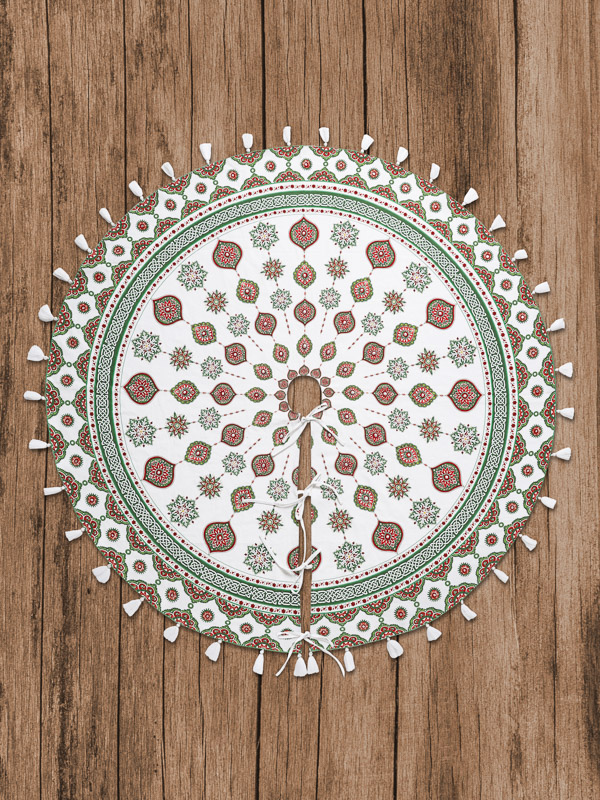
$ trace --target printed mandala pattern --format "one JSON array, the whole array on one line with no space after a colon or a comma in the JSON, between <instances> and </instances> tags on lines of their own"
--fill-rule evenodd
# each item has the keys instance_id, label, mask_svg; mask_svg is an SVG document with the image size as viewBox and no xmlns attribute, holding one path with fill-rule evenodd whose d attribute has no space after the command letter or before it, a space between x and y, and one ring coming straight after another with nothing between
<instances>
[{"instance_id":1,"label":"printed mandala pattern","mask_svg":"<svg viewBox=\"0 0 600 800\"><path fill-rule=\"evenodd\" d=\"M111 565L136 588L142 574L147 598L157 609L183 625L233 643L255 648L282 649L281 633L299 626L299 597L292 571L299 563L297 518L298 445L287 438L297 419L287 399L290 385L299 374L316 380L327 407L311 430L313 476L323 481L313 495L312 542L320 548L312 570L313 623L339 649L398 635L430 622L464 598L493 567L521 531L539 493L551 451L554 419L554 372L546 333L530 291L504 251L474 218L429 183L376 157L326 148L286 147L214 163L164 188L137 205L87 257L57 318L48 365L46 396L52 446L59 470L81 523ZM155 233L137 247L140 218Z\"/></svg>"}]
</instances>

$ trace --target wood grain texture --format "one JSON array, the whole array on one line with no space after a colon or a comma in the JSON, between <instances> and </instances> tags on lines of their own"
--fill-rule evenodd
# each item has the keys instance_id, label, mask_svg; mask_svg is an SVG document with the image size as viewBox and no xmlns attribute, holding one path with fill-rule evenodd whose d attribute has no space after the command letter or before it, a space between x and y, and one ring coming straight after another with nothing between
<instances>
[{"instance_id":1,"label":"wood grain texture","mask_svg":"<svg viewBox=\"0 0 600 800\"><path fill-rule=\"evenodd\" d=\"M562 4L555 0L187 0L4 0L1 13L3 232L0 273L1 364L0 425L1 480L0 579L0 796L9 800L103 798L130 800L334 798L399 799L596 798L600 792L600 606L598 459L598 124L598 9L590 0ZM299 682L287 672L276 680L271 658L261 679L250 672L255 653L227 647L217 665L204 658L205 640L183 629L175 646L163 641L164 619L146 606L131 620L120 609L132 592L114 577L103 587L90 576L100 557L86 538L68 545L62 534L75 520L65 497L42 498L41 488L57 482L52 456L26 450L27 439L45 434L40 406L21 401L24 389L41 389L41 366L25 361L30 344L48 347L50 332L35 316L42 302L58 308L65 291L50 275L58 265L73 273L81 258L71 241L81 231L94 243L106 229L96 210L106 205L116 220L134 201L126 186L134 178L148 191L165 181L159 165L169 159L179 175L201 162L198 145L211 140L215 159L241 150L241 133L253 132L256 146L279 144L283 125L291 124L293 142L317 143L319 125L330 127L332 144L357 147L364 131L375 137L373 152L393 160L399 145L408 146L410 168L427 176L432 160L441 165L440 185L460 200L471 184L481 193L475 212L487 224L500 212L509 224L499 237L510 252L525 246L530 256L521 266L531 284L548 279L553 291L541 300L545 320L565 316L568 329L552 338L556 362L574 361L576 378L559 382L559 405L577 407L575 422L558 419L556 442L574 448L571 464L552 462L546 491L560 501L553 512L537 507L527 530L540 544L532 555L518 544L502 563L512 580L505 586L490 577L469 602L480 616L470 626L455 612L439 620L443 638L431 646L420 633L405 638L405 657L392 663L382 646L357 650L357 670L344 681L328 658L318 677Z\"/></svg>"}]
</instances>

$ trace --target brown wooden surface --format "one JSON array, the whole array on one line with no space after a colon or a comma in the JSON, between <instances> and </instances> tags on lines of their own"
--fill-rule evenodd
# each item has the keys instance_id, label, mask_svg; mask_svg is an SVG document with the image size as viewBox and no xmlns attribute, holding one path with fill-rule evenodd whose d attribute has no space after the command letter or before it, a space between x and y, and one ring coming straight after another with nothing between
<instances>
[{"instance_id":1,"label":"brown wooden surface","mask_svg":"<svg viewBox=\"0 0 600 800\"><path fill-rule=\"evenodd\" d=\"M2 153L1 343L0 796L9 800L103 798L129 800L401 798L595 798L600 794L600 655L597 367L598 52L597 9L590 0L295 0L84 0L6 0L2 5ZM554 291L540 300L546 320L564 315L568 329L553 338L556 360L575 362L575 380L559 379L559 404L576 406L576 421L558 420L557 444L573 446L572 463L552 462L547 492L559 499L555 512L536 507L527 532L540 542L533 555L518 545L505 561L509 585L490 578L472 598L479 619L469 625L455 612L439 622L444 638L430 646L421 633L406 637L404 658L392 663L382 645L356 651L357 670L344 681L329 659L315 679L275 678L271 659L261 680L250 671L255 654L228 646L216 665L204 658L205 641L184 629L174 646L162 640L163 618L146 606L131 620L120 609L133 593L114 577L103 587L90 574L100 560L88 539L68 544L62 535L75 521L65 496L43 499L41 488L56 482L52 456L26 450L29 437L45 438L43 410L21 399L24 389L40 390L42 368L25 360L30 344L48 345L50 332L35 316L42 302L58 309L65 287L50 278L57 265L73 273L81 259L71 240L81 231L94 243L106 228L96 210L105 204L116 220L133 201L126 184L134 177L148 191L163 181L159 164L170 159L178 175L201 163L197 145L211 140L216 159L241 150L241 132L252 131L257 146L278 144L285 124L291 124L293 142L317 143L319 125L330 126L332 144L356 147L365 131L376 137L372 152L393 160L400 143L410 148L410 168L427 176L431 160L442 166L439 184L459 199L471 184L480 192L475 212L485 223L501 212L509 225L499 236L509 251L525 246L531 256L521 267L532 284L548 278Z\"/></svg>"}]
</instances>

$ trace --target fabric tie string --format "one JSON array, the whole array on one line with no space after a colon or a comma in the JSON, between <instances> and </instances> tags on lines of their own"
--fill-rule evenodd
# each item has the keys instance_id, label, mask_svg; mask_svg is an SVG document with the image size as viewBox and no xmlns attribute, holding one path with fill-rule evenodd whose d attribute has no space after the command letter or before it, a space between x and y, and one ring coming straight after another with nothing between
<instances>
[{"instance_id":1,"label":"fabric tie string","mask_svg":"<svg viewBox=\"0 0 600 800\"><path fill-rule=\"evenodd\" d=\"M272 451L274 457L291 448L298 440L307 426L314 422L321 426L322 429L335 439L337 443L343 445L342 441L335 431L329 427L320 419L316 415L321 413L330 407L328 403L323 403L316 407L307 416L302 416L297 420L295 425L290 427L286 435L282 441L282 446L278 446Z\"/></svg>"},{"instance_id":2,"label":"fabric tie string","mask_svg":"<svg viewBox=\"0 0 600 800\"><path fill-rule=\"evenodd\" d=\"M281 564L272 552L262 537L261 540L274 559L275 563L285 572L297 575L296 582L301 584L305 570L310 568L313 561L320 555L321 551L317 549L310 555L307 554L307 542L306 529L304 521L304 513L306 501L316 489L323 485L320 472L306 488L298 491L295 499L284 501L276 501L258 498L248 502L271 506L277 508L293 508L293 515L295 519L299 524L302 531L303 552L305 557L303 561L295 568L291 569ZM331 487L328 487L333 494L336 494Z\"/></svg>"},{"instance_id":3,"label":"fabric tie string","mask_svg":"<svg viewBox=\"0 0 600 800\"><path fill-rule=\"evenodd\" d=\"M277 677L284 671L291 658L296 646L299 642L305 641L309 644L311 644L333 659L341 670L343 676L345 677L345 670L342 664L327 648L332 647L332 643L329 637L311 633L309 630L301 633L295 633L292 631L283 631L280 635L280 640L289 642L289 647L287 657L283 665L276 674Z\"/></svg>"}]
</instances>

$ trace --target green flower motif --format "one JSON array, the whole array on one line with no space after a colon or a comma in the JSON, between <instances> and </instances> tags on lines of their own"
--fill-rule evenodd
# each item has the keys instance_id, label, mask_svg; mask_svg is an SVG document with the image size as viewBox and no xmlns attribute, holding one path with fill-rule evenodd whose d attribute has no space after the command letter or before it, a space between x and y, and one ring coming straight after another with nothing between
<instances>
[{"instance_id":1,"label":"green flower motif","mask_svg":"<svg viewBox=\"0 0 600 800\"><path fill-rule=\"evenodd\" d=\"M345 541L338 549L334 551L334 556L336 560L336 565L338 569L353 572L365 561L362 551L362 545Z\"/></svg>"},{"instance_id":2,"label":"green flower motif","mask_svg":"<svg viewBox=\"0 0 600 800\"><path fill-rule=\"evenodd\" d=\"M222 487L220 478L212 475L208 475L200 478L198 485L199 493L204 496L210 499L210 498L219 497Z\"/></svg>"},{"instance_id":3,"label":"green flower motif","mask_svg":"<svg viewBox=\"0 0 600 800\"><path fill-rule=\"evenodd\" d=\"M261 222L255 228L251 230L250 235L252 239L253 246L259 249L264 249L269 250L278 240L278 236L275 225Z\"/></svg>"},{"instance_id":4,"label":"green flower motif","mask_svg":"<svg viewBox=\"0 0 600 800\"><path fill-rule=\"evenodd\" d=\"M420 369L425 373L432 374L439 366L439 359L434 351L425 349L423 352L418 355L418 364Z\"/></svg>"},{"instance_id":5,"label":"green flower motif","mask_svg":"<svg viewBox=\"0 0 600 800\"><path fill-rule=\"evenodd\" d=\"M186 528L199 516L196 507L195 500L179 495L172 502L167 505L171 522L181 525Z\"/></svg>"},{"instance_id":6,"label":"green flower motif","mask_svg":"<svg viewBox=\"0 0 600 800\"><path fill-rule=\"evenodd\" d=\"M145 360L149 362L157 355L161 352L160 340L158 335L153 335L146 331L142 331L132 342L135 357Z\"/></svg>"},{"instance_id":7,"label":"green flower motif","mask_svg":"<svg viewBox=\"0 0 600 800\"><path fill-rule=\"evenodd\" d=\"M346 510L336 508L336 510L330 513L328 523L334 531L344 533L352 524L352 518Z\"/></svg>"},{"instance_id":8,"label":"green flower motif","mask_svg":"<svg viewBox=\"0 0 600 800\"><path fill-rule=\"evenodd\" d=\"M389 479L387 488L390 497L398 500L408 495L409 490L409 480L400 476L396 476Z\"/></svg>"},{"instance_id":9,"label":"green flower motif","mask_svg":"<svg viewBox=\"0 0 600 800\"><path fill-rule=\"evenodd\" d=\"M138 417L130 420L126 432L127 437L130 438L135 447L142 447L152 444L156 429L151 423L148 417Z\"/></svg>"},{"instance_id":10,"label":"green flower motif","mask_svg":"<svg viewBox=\"0 0 600 800\"><path fill-rule=\"evenodd\" d=\"M365 334L372 336L377 335L383 328L383 323L379 315L370 312L362 319L362 323Z\"/></svg>"},{"instance_id":11,"label":"green flower motif","mask_svg":"<svg viewBox=\"0 0 600 800\"><path fill-rule=\"evenodd\" d=\"M407 287L416 291L422 293L427 286L431 283L431 278L429 275L426 267L412 262L407 269L403 273Z\"/></svg>"},{"instance_id":12,"label":"green flower motif","mask_svg":"<svg viewBox=\"0 0 600 800\"><path fill-rule=\"evenodd\" d=\"M320 292L319 302L325 309L330 310L339 306L339 304L341 297L340 293L336 290L332 288L325 288Z\"/></svg>"},{"instance_id":13,"label":"green flower motif","mask_svg":"<svg viewBox=\"0 0 600 800\"><path fill-rule=\"evenodd\" d=\"M218 428L221 418L221 414L213 407L207 408L200 411L198 420L201 426L206 430Z\"/></svg>"},{"instance_id":14,"label":"green flower motif","mask_svg":"<svg viewBox=\"0 0 600 800\"><path fill-rule=\"evenodd\" d=\"M331 275L335 281L335 279L342 279L346 274L348 270L348 266L347 262L340 258L334 257L330 259L327 265L327 270L330 276Z\"/></svg>"},{"instance_id":15,"label":"green flower motif","mask_svg":"<svg viewBox=\"0 0 600 800\"><path fill-rule=\"evenodd\" d=\"M277 280L283 273L283 265L279 259L270 258L264 263L262 271L268 280Z\"/></svg>"},{"instance_id":16,"label":"green flower motif","mask_svg":"<svg viewBox=\"0 0 600 800\"><path fill-rule=\"evenodd\" d=\"M184 287L188 291L203 287L205 279L207 275L207 271L200 267L200 265L196 262L191 262L182 266L179 272L177 279Z\"/></svg>"},{"instance_id":17,"label":"green flower motif","mask_svg":"<svg viewBox=\"0 0 600 800\"><path fill-rule=\"evenodd\" d=\"M329 478L320 486L323 498L330 500L334 500L343 493L343 488L341 480L334 478Z\"/></svg>"},{"instance_id":18,"label":"green flower motif","mask_svg":"<svg viewBox=\"0 0 600 800\"><path fill-rule=\"evenodd\" d=\"M475 345L468 341L467 337L463 337L449 341L450 342L448 353L448 358L454 363L457 368L473 363L476 350Z\"/></svg>"},{"instance_id":19,"label":"green flower motif","mask_svg":"<svg viewBox=\"0 0 600 800\"><path fill-rule=\"evenodd\" d=\"M413 501L412 508L409 518L411 519L417 524L419 528L422 528L436 524L440 510L438 506L433 503L430 498L425 498L418 501Z\"/></svg>"},{"instance_id":20,"label":"green flower motif","mask_svg":"<svg viewBox=\"0 0 600 800\"><path fill-rule=\"evenodd\" d=\"M240 454L235 452L227 455L222 461L223 467L226 473L237 476L246 466L244 457Z\"/></svg>"},{"instance_id":21,"label":"green flower motif","mask_svg":"<svg viewBox=\"0 0 600 800\"><path fill-rule=\"evenodd\" d=\"M222 363L221 360L209 355L201 364L201 368L203 377L211 379L217 378L223 371Z\"/></svg>"},{"instance_id":22,"label":"green flower motif","mask_svg":"<svg viewBox=\"0 0 600 800\"><path fill-rule=\"evenodd\" d=\"M217 314L224 310L228 302L225 293L218 291L213 291L206 296L205 303L208 311Z\"/></svg>"},{"instance_id":23,"label":"green flower motif","mask_svg":"<svg viewBox=\"0 0 600 800\"><path fill-rule=\"evenodd\" d=\"M268 496L273 500L277 502L287 499L290 489L289 483L282 478L276 478L278 479L271 480L267 492Z\"/></svg>"},{"instance_id":24,"label":"green flower motif","mask_svg":"<svg viewBox=\"0 0 600 800\"><path fill-rule=\"evenodd\" d=\"M187 433L189 427L189 423L184 415L173 414L167 421L167 425L166 426L170 436L180 439Z\"/></svg>"},{"instance_id":25,"label":"green flower motif","mask_svg":"<svg viewBox=\"0 0 600 800\"><path fill-rule=\"evenodd\" d=\"M334 224L331 240L341 248L339 249L345 249L356 245L358 234L358 228L349 222L343 222Z\"/></svg>"},{"instance_id":26,"label":"green flower motif","mask_svg":"<svg viewBox=\"0 0 600 800\"><path fill-rule=\"evenodd\" d=\"M409 426L410 420L408 412L401 409L394 409L388 416L390 427L394 430L402 432Z\"/></svg>"},{"instance_id":27,"label":"green flower motif","mask_svg":"<svg viewBox=\"0 0 600 800\"><path fill-rule=\"evenodd\" d=\"M282 524L282 519L280 514L273 510L267 510L262 513L258 519L259 528L267 534L272 533L276 533Z\"/></svg>"},{"instance_id":28,"label":"green flower motif","mask_svg":"<svg viewBox=\"0 0 600 800\"><path fill-rule=\"evenodd\" d=\"M247 334L250 324L248 319L242 314L231 315L227 328L233 336L243 336Z\"/></svg>"},{"instance_id":29,"label":"green flower motif","mask_svg":"<svg viewBox=\"0 0 600 800\"><path fill-rule=\"evenodd\" d=\"M404 300L401 293L392 290L385 293L383 302L385 310L395 314L401 311L404 306Z\"/></svg>"},{"instance_id":30,"label":"green flower motif","mask_svg":"<svg viewBox=\"0 0 600 800\"><path fill-rule=\"evenodd\" d=\"M419 433L427 442L435 441L439 438L441 431L441 424L433 417L428 419L424 419L419 426Z\"/></svg>"},{"instance_id":31,"label":"green flower motif","mask_svg":"<svg viewBox=\"0 0 600 800\"><path fill-rule=\"evenodd\" d=\"M389 360L387 368L387 372L393 380L400 380L405 378L408 373L409 367L406 361L400 357Z\"/></svg>"},{"instance_id":32,"label":"green flower motif","mask_svg":"<svg viewBox=\"0 0 600 800\"><path fill-rule=\"evenodd\" d=\"M471 455L472 451L481 443L477 434L477 428L474 426L469 426L461 423L451 435L455 451Z\"/></svg>"},{"instance_id":33,"label":"green flower motif","mask_svg":"<svg viewBox=\"0 0 600 800\"><path fill-rule=\"evenodd\" d=\"M174 348L170 355L170 362L177 372L182 369L184 370L188 368L192 359L192 353L188 348L184 346Z\"/></svg>"},{"instance_id":34,"label":"green flower motif","mask_svg":"<svg viewBox=\"0 0 600 800\"><path fill-rule=\"evenodd\" d=\"M257 545L250 545L247 549L244 562L255 574L267 572L271 570L273 563L273 558L264 544L261 543Z\"/></svg>"},{"instance_id":35,"label":"green flower motif","mask_svg":"<svg viewBox=\"0 0 600 800\"><path fill-rule=\"evenodd\" d=\"M384 456L377 452L367 454L365 458L364 465L365 469L373 476L378 475L383 473L387 464L387 461Z\"/></svg>"},{"instance_id":36,"label":"green flower motif","mask_svg":"<svg viewBox=\"0 0 600 800\"><path fill-rule=\"evenodd\" d=\"M282 311L286 309L290 306L292 302L292 298L291 294L288 290L282 289L278 289L271 294L271 302L274 309Z\"/></svg>"}]
</instances>

